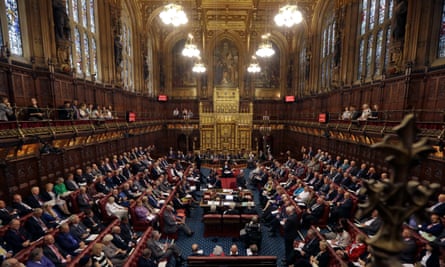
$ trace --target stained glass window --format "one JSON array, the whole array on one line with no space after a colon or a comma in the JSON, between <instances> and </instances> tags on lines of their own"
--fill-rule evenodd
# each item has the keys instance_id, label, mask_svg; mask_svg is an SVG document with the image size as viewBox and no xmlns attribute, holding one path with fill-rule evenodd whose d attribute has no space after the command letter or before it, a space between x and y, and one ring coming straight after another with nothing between
<instances>
[{"instance_id":1,"label":"stained glass window","mask_svg":"<svg viewBox=\"0 0 445 267\"><path fill-rule=\"evenodd\" d=\"M373 79L382 75L389 60L390 29L393 4L393 0L361 0L360 9L358 45L359 47L357 65L357 80Z\"/></svg>"},{"instance_id":2,"label":"stained glass window","mask_svg":"<svg viewBox=\"0 0 445 267\"><path fill-rule=\"evenodd\" d=\"M134 91L134 86L133 79L134 81L133 66L133 59L132 34L130 16L126 5L125 4L121 14L121 26L122 24L121 32L122 54L122 64L121 62L122 71L121 75L124 87L125 90Z\"/></svg>"},{"instance_id":3,"label":"stained glass window","mask_svg":"<svg viewBox=\"0 0 445 267\"><path fill-rule=\"evenodd\" d=\"M79 30L76 26L74 33L75 39L74 44L75 48L75 52L73 56L74 61L76 64L76 70L78 74L82 74L82 53L81 42Z\"/></svg>"},{"instance_id":4,"label":"stained glass window","mask_svg":"<svg viewBox=\"0 0 445 267\"><path fill-rule=\"evenodd\" d=\"M320 64L321 68L320 73L320 88L324 91L328 91L330 87L332 78L332 70L334 66L334 59L335 41L337 37L335 36L336 28L335 30L336 25L332 14L330 14L328 18L325 20L324 25L322 29L321 51Z\"/></svg>"},{"instance_id":5,"label":"stained glass window","mask_svg":"<svg viewBox=\"0 0 445 267\"><path fill-rule=\"evenodd\" d=\"M445 0L442 7L442 9L441 22L439 35L438 52L438 57L440 58L444 58L445 56Z\"/></svg>"},{"instance_id":6,"label":"stained glass window","mask_svg":"<svg viewBox=\"0 0 445 267\"><path fill-rule=\"evenodd\" d=\"M67 9L70 20L72 32L73 47L72 49L73 53L72 57L73 63L73 67L76 68L76 73L80 75L85 75L85 77L90 79L94 76L98 79L98 61L97 63L98 56L97 41L98 35L95 22L96 1L92 0L68 0L68 9Z\"/></svg>"},{"instance_id":7,"label":"stained glass window","mask_svg":"<svg viewBox=\"0 0 445 267\"><path fill-rule=\"evenodd\" d=\"M19 11L18 0L4 0L4 9L6 12L6 20L7 26L6 30L4 29L8 36L2 36L2 45L8 45L10 52L14 55L23 56L23 47L22 38L21 23ZM5 44L3 41L3 37L8 40Z\"/></svg>"},{"instance_id":8,"label":"stained glass window","mask_svg":"<svg viewBox=\"0 0 445 267\"><path fill-rule=\"evenodd\" d=\"M306 46L305 42L303 43L302 43L299 55L299 64L297 81L298 87L299 96L308 95L309 93L306 87L307 82L306 77L306 71L308 67L307 59Z\"/></svg>"}]
</instances>

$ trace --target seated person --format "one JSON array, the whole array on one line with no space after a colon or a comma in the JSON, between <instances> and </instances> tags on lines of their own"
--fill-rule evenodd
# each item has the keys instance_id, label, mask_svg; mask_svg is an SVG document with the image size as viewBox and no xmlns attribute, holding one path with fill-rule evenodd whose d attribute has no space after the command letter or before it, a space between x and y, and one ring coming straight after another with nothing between
<instances>
[{"instance_id":1,"label":"seated person","mask_svg":"<svg viewBox=\"0 0 445 267\"><path fill-rule=\"evenodd\" d=\"M137 263L137 267L157 267L158 265L157 261L156 260L152 258L152 252L149 248L145 248L142 252L141 256L139 258Z\"/></svg>"},{"instance_id":2,"label":"seated person","mask_svg":"<svg viewBox=\"0 0 445 267\"><path fill-rule=\"evenodd\" d=\"M111 241L113 240L113 236L110 234L108 234L103 237L102 242L104 246L103 251L108 259L110 259L113 264L113 266L123 266L127 259L127 252L115 246Z\"/></svg>"},{"instance_id":3,"label":"seated person","mask_svg":"<svg viewBox=\"0 0 445 267\"><path fill-rule=\"evenodd\" d=\"M205 256L202 249L200 249L198 244L194 243L195 244L192 244L191 248L192 254L191 252L190 256Z\"/></svg>"},{"instance_id":4,"label":"seated person","mask_svg":"<svg viewBox=\"0 0 445 267\"><path fill-rule=\"evenodd\" d=\"M56 266L44 255L42 248L38 247L37 247L33 249L29 255L29 257L28 261L26 265L28 267L52 267Z\"/></svg>"},{"instance_id":5,"label":"seated person","mask_svg":"<svg viewBox=\"0 0 445 267\"><path fill-rule=\"evenodd\" d=\"M232 256L237 256L239 255L238 246L236 244L232 244L230 250L229 255Z\"/></svg>"},{"instance_id":6,"label":"seated person","mask_svg":"<svg viewBox=\"0 0 445 267\"><path fill-rule=\"evenodd\" d=\"M105 228L101 221L95 216L94 212L90 209L86 210L85 211L85 216L83 220L82 221L85 226L90 229L91 229L91 233L96 234L98 234Z\"/></svg>"},{"instance_id":7,"label":"seated person","mask_svg":"<svg viewBox=\"0 0 445 267\"><path fill-rule=\"evenodd\" d=\"M91 230L84 225L81 221L78 215L72 215L69 220L70 222L70 233L78 239L81 240L87 239L90 234Z\"/></svg>"},{"instance_id":8,"label":"seated person","mask_svg":"<svg viewBox=\"0 0 445 267\"><path fill-rule=\"evenodd\" d=\"M71 261L71 257L68 252L62 250L62 249L55 245L55 241L53 235L48 234L44 236L43 243L43 247L42 245L44 255L52 262L53 262L56 267L64 267L68 264L67 263Z\"/></svg>"},{"instance_id":9,"label":"seated person","mask_svg":"<svg viewBox=\"0 0 445 267\"><path fill-rule=\"evenodd\" d=\"M115 246L121 249L126 251L130 251L135 244L133 242L125 240L122 235L120 226L114 226L112 229L111 233L113 237L112 242Z\"/></svg>"},{"instance_id":10,"label":"seated person","mask_svg":"<svg viewBox=\"0 0 445 267\"><path fill-rule=\"evenodd\" d=\"M213 250L212 253L208 256L225 256L225 254L222 247L218 245L216 245Z\"/></svg>"},{"instance_id":11,"label":"seated person","mask_svg":"<svg viewBox=\"0 0 445 267\"><path fill-rule=\"evenodd\" d=\"M194 233L189 227L189 226L185 224L185 218L179 218L175 215L173 207L171 205L167 205L167 206L163 214L164 226L163 231L168 234L175 233L179 230L183 231L187 236L191 237Z\"/></svg>"},{"instance_id":12,"label":"seated person","mask_svg":"<svg viewBox=\"0 0 445 267\"><path fill-rule=\"evenodd\" d=\"M362 255L366 253L367 249L365 248L367 247L364 241L365 241L365 236L364 236L360 234L358 235L357 235L355 240L352 244L345 248L346 249L341 252L346 255L345 257L354 262L358 260Z\"/></svg>"},{"instance_id":13,"label":"seated person","mask_svg":"<svg viewBox=\"0 0 445 267\"><path fill-rule=\"evenodd\" d=\"M364 219L362 220L360 224L356 224L356 226L360 228L364 233L371 236L375 235L380 228L382 224L382 221L380 217L379 218L378 210L374 209L376 210L373 210L370 218Z\"/></svg>"},{"instance_id":14,"label":"seated person","mask_svg":"<svg viewBox=\"0 0 445 267\"><path fill-rule=\"evenodd\" d=\"M443 229L443 225L441 220L438 214L433 214L435 213L431 214L430 219L431 222L429 224L425 224L419 227L419 233L424 237L429 234L430 235L437 237L441 234Z\"/></svg>"},{"instance_id":15,"label":"seated person","mask_svg":"<svg viewBox=\"0 0 445 267\"><path fill-rule=\"evenodd\" d=\"M417 251L417 245L415 239L413 238L413 234L411 230L405 227L402 231L402 235L404 246L403 250L399 253L399 259L402 264L409 264L413 265L416 261Z\"/></svg>"},{"instance_id":16,"label":"seated person","mask_svg":"<svg viewBox=\"0 0 445 267\"><path fill-rule=\"evenodd\" d=\"M25 229L21 227L20 222L18 219L12 219L9 224L9 227L5 234L4 239L6 242L7 246L13 253L14 254L27 247L31 244L31 237Z\"/></svg>"},{"instance_id":17,"label":"seated person","mask_svg":"<svg viewBox=\"0 0 445 267\"><path fill-rule=\"evenodd\" d=\"M59 233L56 236L56 242L60 248L66 251L68 251L74 255L78 254L78 253L86 247L84 242L78 239L70 233L69 223L64 223L62 224L61 224Z\"/></svg>"},{"instance_id":18,"label":"seated person","mask_svg":"<svg viewBox=\"0 0 445 267\"><path fill-rule=\"evenodd\" d=\"M116 203L114 197L110 196L107 201L106 206L105 204L105 209L108 216L115 216L120 219L125 216L128 216L128 208L122 206Z\"/></svg>"},{"instance_id":19,"label":"seated person","mask_svg":"<svg viewBox=\"0 0 445 267\"><path fill-rule=\"evenodd\" d=\"M113 267L113 263L111 261L105 254L103 250L104 245L101 243L95 243L92 248L91 252L92 266L109 267Z\"/></svg>"},{"instance_id":20,"label":"seated person","mask_svg":"<svg viewBox=\"0 0 445 267\"><path fill-rule=\"evenodd\" d=\"M148 249L150 249L152 253L152 258L158 261L161 259L166 259L169 261L173 259L178 263L182 263L186 260L182 257L182 253L181 251L175 244L167 243L161 243L160 240L160 235L159 231L155 230L151 232L151 238L148 239L146 244Z\"/></svg>"},{"instance_id":21,"label":"seated person","mask_svg":"<svg viewBox=\"0 0 445 267\"><path fill-rule=\"evenodd\" d=\"M42 237L48 232L52 230L52 228L50 228L48 223L44 222L43 218L42 217L43 212L41 208L38 208L34 209L33 215L26 221L25 226L29 233L31 233L32 239L34 241Z\"/></svg>"},{"instance_id":22,"label":"seated person","mask_svg":"<svg viewBox=\"0 0 445 267\"><path fill-rule=\"evenodd\" d=\"M233 177L233 171L228 161L225 161L223 166L222 169L222 177Z\"/></svg>"}]
</instances>

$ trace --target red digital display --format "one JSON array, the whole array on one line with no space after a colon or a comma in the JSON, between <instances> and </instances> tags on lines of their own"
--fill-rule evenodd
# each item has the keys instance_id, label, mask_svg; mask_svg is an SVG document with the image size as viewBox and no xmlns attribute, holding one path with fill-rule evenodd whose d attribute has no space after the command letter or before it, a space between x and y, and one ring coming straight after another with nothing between
<instances>
[{"instance_id":1,"label":"red digital display","mask_svg":"<svg viewBox=\"0 0 445 267\"><path fill-rule=\"evenodd\" d=\"M325 113L320 113L319 116L318 120L320 124L321 123L326 123L327 121L327 114Z\"/></svg>"},{"instance_id":2,"label":"red digital display","mask_svg":"<svg viewBox=\"0 0 445 267\"><path fill-rule=\"evenodd\" d=\"M134 112L127 112L127 122L135 122L136 120L136 113Z\"/></svg>"},{"instance_id":3,"label":"red digital display","mask_svg":"<svg viewBox=\"0 0 445 267\"><path fill-rule=\"evenodd\" d=\"M295 102L295 96L285 96L285 101L286 103Z\"/></svg>"},{"instance_id":4,"label":"red digital display","mask_svg":"<svg viewBox=\"0 0 445 267\"><path fill-rule=\"evenodd\" d=\"M168 100L168 96L166 95L159 95L158 97L158 101L162 102L166 102Z\"/></svg>"}]
</instances>

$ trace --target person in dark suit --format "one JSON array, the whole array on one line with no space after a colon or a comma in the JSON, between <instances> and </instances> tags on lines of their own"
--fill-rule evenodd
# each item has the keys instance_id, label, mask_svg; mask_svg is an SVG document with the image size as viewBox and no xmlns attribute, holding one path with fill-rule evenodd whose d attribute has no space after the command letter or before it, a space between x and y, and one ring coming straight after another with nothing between
<instances>
[{"instance_id":1,"label":"person in dark suit","mask_svg":"<svg viewBox=\"0 0 445 267\"><path fill-rule=\"evenodd\" d=\"M121 230L120 226L114 226L112 229L111 233L113 237L112 242L116 247L121 249L123 250L130 251L134 245L134 243L130 242L126 242L121 235Z\"/></svg>"},{"instance_id":2,"label":"person in dark suit","mask_svg":"<svg viewBox=\"0 0 445 267\"><path fill-rule=\"evenodd\" d=\"M132 227L129 222L129 218L127 216L123 216L121 220L120 227L121 231L120 235L127 243L131 242L135 242L135 241L138 237L138 235L133 231Z\"/></svg>"},{"instance_id":3,"label":"person in dark suit","mask_svg":"<svg viewBox=\"0 0 445 267\"><path fill-rule=\"evenodd\" d=\"M349 192L345 192L343 198L342 202L338 202L331 208L331 212L330 221L337 224L339 219L345 218L347 219L351 217L351 213L353 205L353 202Z\"/></svg>"},{"instance_id":4,"label":"person in dark suit","mask_svg":"<svg viewBox=\"0 0 445 267\"><path fill-rule=\"evenodd\" d=\"M153 259L152 258L152 253L150 249L149 248L145 248L142 252L141 256L139 258L137 263L137 267L157 267L158 265L157 261Z\"/></svg>"},{"instance_id":5,"label":"person in dark suit","mask_svg":"<svg viewBox=\"0 0 445 267\"><path fill-rule=\"evenodd\" d=\"M402 232L402 235L404 246L403 250L399 253L399 259L402 264L413 264L416 262L417 248L416 242L412 235L413 235L412 231L408 228L404 228Z\"/></svg>"},{"instance_id":6,"label":"person in dark suit","mask_svg":"<svg viewBox=\"0 0 445 267\"><path fill-rule=\"evenodd\" d=\"M64 182L67 190L70 191L75 191L79 189L79 186L74 179L74 176L71 172L67 177Z\"/></svg>"},{"instance_id":7,"label":"person in dark suit","mask_svg":"<svg viewBox=\"0 0 445 267\"><path fill-rule=\"evenodd\" d=\"M302 226L306 228L308 228L312 225L316 223L322 216L324 212L325 206L325 202L323 197L318 197L315 204L310 207L307 209L305 211L302 215Z\"/></svg>"},{"instance_id":8,"label":"person in dark suit","mask_svg":"<svg viewBox=\"0 0 445 267\"><path fill-rule=\"evenodd\" d=\"M292 262L288 260L292 257L291 256L293 249L293 243L297 236L297 231L300 227L298 217L296 213L295 208L294 206L287 206L285 211L288 217L285 221L283 229L285 244L285 253L288 265L292 265Z\"/></svg>"},{"instance_id":9,"label":"person in dark suit","mask_svg":"<svg viewBox=\"0 0 445 267\"><path fill-rule=\"evenodd\" d=\"M14 193L13 198L12 208L17 211L18 215L21 217L22 217L32 212L32 207L22 201L22 198L20 194L15 194Z\"/></svg>"},{"instance_id":10,"label":"person in dark suit","mask_svg":"<svg viewBox=\"0 0 445 267\"><path fill-rule=\"evenodd\" d=\"M85 215L84 219L82 221L85 226L90 229L91 229L91 233L96 234L98 234L105 228L101 221L96 217L94 213L91 209L88 209L84 211Z\"/></svg>"},{"instance_id":11,"label":"person in dark suit","mask_svg":"<svg viewBox=\"0 0 445 267\"><path fill-rule=\"evenodd\" d=\"M68 223L64 223L62 224L61 224L59 233L56 236L56 242L63 250L68 251L74 255L74 254L78 254L76 250L85 248L85 244L84 242L79 240L74 236L70 233L70 229Z\"/></svg>"},{"instance_id":12,"label":"person in dark suit","mask_svg":"<svg viewBox=\"0 0 445 267\"><path fill-rule=\"evenodd\" d=\"M164 258L169 260L170 261L174 257L177 263L181 263L185 261L185 260L181 255L182 253L180 249L174 244L164 244L159 241L161 235L160 234L157 230L153 230L151 234L151 238L147 240L147 248L151 250L152 254L152 258L156 260L162 259Z\"/></svg>"},{"instance_id":13,"label":"person in dark suit","mask_svg":"<svg viewBox=\"0 0 445 267\"><path fill-rule=\"evenodd\" d=\"M319 252L320 250L319 241L315 233L312 229L309 229L305 238L303 247L299 250L294 250L294 266L304 266L304 262L305 263L309 260L311 256L316 256Z\"/></svg>"},{"instance_id":14,"label":"person in dark suit","mask_svg":"<svg viewBox=\"0 0 445 267\"><path fill-rule=\"evenodd\" d=\"M111 188L109 188L105 182L104 177L105 176L99 175L98 179L97 177L97 182L95 184L95 188L98 193L100 193L107 194L111 192Z\"/></svg>"},{"instance_id":15,"label":"person in dark suit","mask_svg":"<svg viewBox=\"0 0 445 267\"><path fill-rule=\"evenodd\" d=\"M444 227L438 214L434 214L433 212L430 217L430 222L429 224L425 224L420 227L419 230L420 231L427 233L428 233L437 237L441 234Z\"/></svg>"},{"instance_id":16,"label":"person in dark suit","mask_svg":"<svg viewBox=\"0 0 445 267\"><path fill-rule=\"evenodd\" d=\"M375 235L380 228L383 222L379 215L378 210L376 209L372 211L371 216L372 217L362 220L362 222L358 225L357 225L365 234L370 235Z\"/></svg>"},{"instance_id":17,"label":"person in dark suit","mask_svg":"<svg viewBox=\"0 0 445 267\"><path fill-rule=\"evenodd\" d=\"M71 260L71 256L65 251L59 247L55 244L55 241L53 236L48 234L44 236L42 249L43 247L43 254L52 262L53 262L56 267L65 267L70 260Z\"/></svg>"},{"instance_id":18,"label":"person in dark suit","mask_svg":"<svg viewBox=\"0 0 445 267\"><path fill-rule=\"evenodd\" d=\"M25 202L31 207L34 208L41 208L44 201L43 200L40 194L40 190L39 187L35 186L31 188L31 195L30 195L27 197Z\"/></svg>"},{"instance_id":19,"label":"person in dark suit","mask_svg":"<svg viewBox=\"0 0 445 267\"><path fill-rule=\"evenodd\" d=\"M28 219L25 224L25 227L30 234L31 232L31 240L34 241L45 235L47 232L52 230L52 229L48 227L48 225L44 222L42 218L43 210L40 208L36 208L33 213L33 215L29 218Z\"/></svg>"},{"instance_id":20,"label":"person in dark suit","mask_svg":"<svg viewBox=\"0 0 445 267\"><path fill-rule=\"evenodd\" d=\"M440 259L439 261L440 253L440 249L438 244L434 242L430 242L426 244L424 249L423 250L420 255L420 260L421 266L428 267L433 267L440 266Z\"/></svg>"},{"instance_id":21,"label":"person in dark suit","mask_svg":"<svg viewBox=\"0 0 445 267\"><path fill-rule=\"evenodd\" d=\"M319 267L328 267L329 265L329 257L330 259L329 253L327 250L327 245L326 241L320 241L319 245L319 249L320 249L319 253L314 256L311 256L309 261L310 263L309 267L310 266L314 266L315 265Z\"/></svg>"},{"instance_id":22,"label":"person in dark suit","mask_svg":"<svg viewBox=\"0 0 445 267\"><path fill-rule=\"evenodd\" d=\"M183 231L187 236L191 237L194 233L185 223L185 218L181 219L177 218L175 214L174 215L174 210L172 206L171 205L167 205L166 209L162 215L163 216L164 224L163 232L168 234L175 233L179 230Z\"/></svg>"},{"instance_id":23,"label":"person in dark suit","mask_svg":"<svg viewBox=\"0 0 445 267\"><path fill-rule=\"evenodd\" d=\"M91 230L86 227L81 221L78 215L73 215L69 218L70 224L70 233L77 238L77 239L82 240L86 239L90 234L90 232Z\"/></svg>"},{"instance_id":24,"label":"person in dark suit","mask_svg":"<svg viewBox=\"0 0 445 267\"><path fill-rule=\"evenodd\" d=\"M1 221L0 225L7 225L13 218L17 218L18 216L17 212L15 211L10 211L6 206L5 202L2 200L0 200L0 221Z\"/></svg>"},{"instance_id":25,"label":"person in dark suit","mask_svg":"<svg viewBox=\"0 0 445 267\"><path fill-rule=\"evenodd\" d=\"M9 224L9 227L5 234L4 239L7 243L7 247L11 249L13 253L14 254L27 247L31 244L31 240L30 236L26 231L26 230L20 227L20 221L17 219L12 219Z\"/></svg>"},{"instance_id":26,"label":"person in dark suit","mask_svg":"<svg viewBox=\"0 0 445 267\"><path fill-rule=\"evenodd\" d=\"M430 207L429 206L428 211L431 211L429 212L437 214L441 217L443 217L445 214L445 194L440 194L438 197L438 202Z\"/></svg>"},{"instance_id":27,"label":"person in dark suit","mask_svg":"<svg viewBox=\"0 0 445 267\"><path fill-rule=\"evenodd\" d=\"M92 209L93 202L91 198L88 196L86 187L82 186L79 190L79 194L77 196L76 200L80 211L84 211L87 210Z\"/></svg>"}]
</instances>

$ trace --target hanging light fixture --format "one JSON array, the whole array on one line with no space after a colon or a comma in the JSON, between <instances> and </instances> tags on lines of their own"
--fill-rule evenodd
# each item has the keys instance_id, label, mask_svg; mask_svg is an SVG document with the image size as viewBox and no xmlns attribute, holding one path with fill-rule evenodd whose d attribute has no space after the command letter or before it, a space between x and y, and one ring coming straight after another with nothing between
<instances>
[{"instance_id":1,"label":"hanging light fixture","mask_svg":"<svg viewBox=\"0 0 445 267\"><path fill-rule=\"evenodd\" d=\"M168 25L172 24L175 27L188 23L188 19L186 14L184 11L182 6L180 5L174 4L172 3L165 6L164 7L163 11L159 15L161 19L164 24Z\"/></svg>"},{"instance_id":2,"label":"hanging light fixture","mask_svg":"<svg viewBox=\"0 0 445 267\"><path fill-rule=\"evenodd\" d=\"M248 67L247 70L250 73L259 73L261 70L261 68L255 56L252 56L252 61Z\"/></svg>"},{"instance_id":3,"label":"hanging light fixture","mask_svg":"<svg viewBox=\"0 0 445 267\"><path fill-rule=\"evenodd\" d=\"M182 55L190 58L195 57L197 57L196 58L200 56L200 50L198 49L196 44L194 44L193 39L193 35L189 33L188 35L188 39L182 51Z\"/></svg>"},{"instance_id":4,"label":"hanging light fixture","mask_svg":"<svg viewBox=\"0 0 445 267\"><path fill-rule=\"evenodd\" d=\"M263 41L259 44L259 47L257 51L256 50L256 55L262 58L265 58L273 56L275 53L274 48L273 50L272 44L269 40L270 33L269 33L262 35L262 37Z\"/></svg>"},{"instance_id":5,"label":"hanging light fixture","mask_svg":"<svg viewBox=\"0 0 445 267\"><path fill-rule=\"evenodd\" d=\"M293 26L302 22L303 18L302 14L298 9L297 5L292 5L288 4L280 8L278 13L274 18L276 25L280 27L284 26L289 28Z\"/></svg>"},{"instance_id":6,"label":"hanging light fixture","mask_svg":"<svg viewBox=\"0 0 445 267\"><path fill-rule=\"evenodd\" d=\"M206 67L203 62L202 62L200 57L198 57L198 59L195 63L192 69L193 72L196 73L202 73L206 72Z\"/></svg>"}]
</instances>

